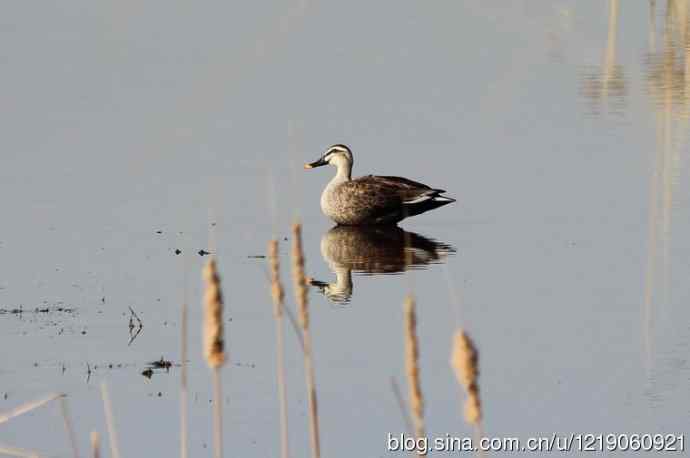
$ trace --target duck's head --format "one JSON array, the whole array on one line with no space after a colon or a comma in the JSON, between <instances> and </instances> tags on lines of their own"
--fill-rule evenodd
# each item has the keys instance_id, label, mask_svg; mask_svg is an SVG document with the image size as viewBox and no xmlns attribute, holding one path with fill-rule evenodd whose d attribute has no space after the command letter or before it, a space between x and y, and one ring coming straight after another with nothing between
<instances>
[{"instance_id":1,"label":"duck's head","mask_svg":"<svg viewBox=\"0 0 690 458\"><path fill-rule=\"evenodd\" d=\"M353 156L351 151L346 145L340 144L336 144L329 147L317 161L305 164L304 169L310 169L330 164L339 168L344 166L350 168L352 167L353 161Z\"/></svg>"}]
</instances>

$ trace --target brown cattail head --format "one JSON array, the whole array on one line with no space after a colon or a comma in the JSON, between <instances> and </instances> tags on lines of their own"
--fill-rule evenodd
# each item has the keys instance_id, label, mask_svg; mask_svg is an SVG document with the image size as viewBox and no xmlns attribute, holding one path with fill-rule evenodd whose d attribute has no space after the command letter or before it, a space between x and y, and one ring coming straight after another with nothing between
<instances>
[{"instance_id":1,"label":"brown cattail head","mask_svg":"<svg viewBox=\"0 0 690 458\"><path fill-rule=\"evenodd\" d=\"M205 284L204 299L204 355L208 364L212 368L219 368L225 363L223 327L223 301L220 280L217 270L215 258L211 258L203 269L203 279Z\"/></svg>"},{"instance_id":2,"label":"brown cattail head","mask_svg":"<svg viewBox=\"0 0 690 458\"><path fill-rule=\"evenodd\" d=\"M292 229L293 235L292 262L293 280L300 324L304 330L309 329L308 294L305 271L305 264L302 245L301 228L301 224L294 224Z\"/></svg>"},{"instance_id":3,"label":"brown cattail head","mask_svg":"<svg viewBox=\"0 0 690 458\"><path fill-rule=\"evenodd\" d=\"M459 329L454 336L453 348L450 362L459 383L464 387L467 392L468 396L465 406L465 417L467 422L471 424L478 424L481 420L481 404L479 394L478 375L479 377L478 360L478 352L472 340L463 330Z\"/></svg>"},{"instance_id":4,"label":"brown cattail head","mask_svg":"<svg viewBox=\"0 0 690 458\"><path fill-rule=\"evenodd\" d=\"M423 397L421 389L419 363L419 350L418 339L416 331L416 323L415 302L412 295L408 295L405 300L404 311L405 343L405 364L409 387L410 406L417 436L419 437L424 435L423 417L424 403Z\"/></svg>"},{"instance_id":5,"label":"brown cattail head","mask_svg":"<svg viewBox=\"0 0 690 458\"><path fill-rule=\"evenodd\" d=\"M279 318L283 316L284 292L280 279L279 273L278 240L270 240L268 247L268 255L270 267L271 285L271 290L274 307L274 317Z\"/></svg>"}]
</instances>

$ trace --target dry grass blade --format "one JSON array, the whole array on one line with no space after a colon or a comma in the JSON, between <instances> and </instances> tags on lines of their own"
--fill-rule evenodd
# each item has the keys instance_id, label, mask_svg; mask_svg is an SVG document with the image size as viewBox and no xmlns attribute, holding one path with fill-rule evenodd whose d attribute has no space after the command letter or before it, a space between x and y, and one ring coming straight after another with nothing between
<instances>
[{"instance_id":1,"label":"dry grass blade","mask_svg":"<svg viewBox=\"0 0 690 458\"><path fill-rule=\"evenodd\" d=\"M413 421L415 433L417 438L425 438L424 413L424 402L421 388L419 364L419 345L416 330L417 321L415 310L415 302L412 295L408 295L405 300L404 311L405 343L405 362L406 372L408 380L411 416Z\"/></svg>"},{"instance_id":2,"label":"dry grass blade","mask_svg":"<svg viewBox=\"0 0 690 458\"><path fill-rule=\"evenodd\" d=\"M64 397L64 394L59 393L55 393L47 396L44 398L32 401L30 401L12 409L11 410L0 414L0 424L4 423L15 417L19 416L33 410L46 404L54 400Z\"/></svg>"},{"instance_id":3,"label":"dry grass blade","mask_svg":"<svg viewBox=\"0 0 690 458\"><path fill-rule=\"evenodd\" d=\"M320 444L316 387L312 351L308 305L308 295L305 271L305 263L304 259L300 224L294 224L293 229L292 267L295 295L298 308L299 322L302 329L304 355L305 373L308 396L312 458L320 458Z\"/></svg>"},{"instance_id":4,"label":"dry grass blade","mask_svg":"<svg viewBox=\"0 0 690 458\"><path fill-rule=\"evenodd\" d=\"M76 437L70 415L66 396L60 398L60 402L61 412L72 450L74 458L79 458L79 454L77 442Z\"/></svg>"},{"instance_id":5,"label":"dry grass blade","mask_svg":"<svg viewBox=\"0 0 690 458\"><path fill-rule=\"evenodd\" d=\"M482 418L478 379L479 374L478 363L478 353L472 339L461 329L455 332L451 360L451 365L455 372L456 377L458 381L466 390L468 397L465 404L464 416L467 422L472 425L479 426Z\"/></svg>"},{"instance_id":6,"label":"dry grass blade","mask_svg":"<svg viewBox=\"0 0 690 458\"><path fill-rule=\"evenodd\" d=\"M276 363L280 407L281 441L281 458L287 458L289 455L288 424L287 407L287 394L284 359L284 333L283 326L284 290L280 281L280 269L278 253L278 243L276 239L269 242L268 251L268 256L270 265L271 283L271 292L274 308L274 314L276 325L276 350L277 354Z\"/></svg>"},{"instance_id":7,"label":"dry grass blade","mask_svg":"<svg viewBox=\"0 0 690 458\"><path fill-rule=\"evenodd\" d=\"M395 377L391 377L391 388L396 401L400 410L403 421L405 423L406 429L410 435L413 430L412 423L409 416L405 401L399 386Z\"/></svg>"},{"instance_id":8,"label":"dry grass blade","mask_svg":"<svg viewBox=\"0 0 690 458\"><path fill-rule=\"evenodd\" d=\"M220 281L215 259L211 258L203 270L203 277L205 285L204 294L204 355L208 365L212 370L212 378L214 397L213 409L214 415L214 457L219 458L223 457L222 424L222 396L220 370L226 360L223 330L223 299Z\"/></svg>"},{"instance_id":9,"label":"dry grass blade","mask_svg":"<svg viewBox=\"0 0 690 458\"><path fill-rule=\"evenodd\" d=\"M43 455L36 451L24 449L3 444L0 444L0 454L16 457L37 458L41 458Z\"/></svg>"},{"instance_id":10,"label":"dry grass blade","mask_svg":"<svg viewBox=\"0 0 690 458\"><path fill-rule=\"evenodd\" d=\"M112 407L106 383L104 381L101 385L101 393L106 417L106 421L109 437L111 453L112 458L120 458L117 435L114 422L114 417Z\"/></svg>"}]
</instances>

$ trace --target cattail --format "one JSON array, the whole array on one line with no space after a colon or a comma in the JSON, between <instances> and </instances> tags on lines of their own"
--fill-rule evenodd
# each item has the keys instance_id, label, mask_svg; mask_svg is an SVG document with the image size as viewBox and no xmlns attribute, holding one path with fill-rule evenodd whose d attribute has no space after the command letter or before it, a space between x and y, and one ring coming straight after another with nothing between
<instances>
[{"instance_id":1,"label":"cattail","mask_svg":"<svg viewBox=\"0 0 690 458\"><path fill-rule=\"evenodd\" d=\"M300 324L304 331L309 329L308 294L305 271L305 259L304 261L301 233L301 225L296 223L293 227L293 245L292 254L293 278L296 300L298 308L298 315Z\"/></svg>"},{"instance_id":2,"label":"cattail","mask_svg":"<svg viewBox=\"0 0 690 458\"><path fill-rule=\"evenodd\" d=\"M320 458L320 447L316 385L314 372L312 350L312 345L309 327L308 295L304 264L305 264L303 253L301 234L301 224L294 224L293 230L292 269L296 301L298 308L299 321L302 329L304 352L304 360L310 419L310 434L312 454L313 458Z\"/></svg>"},{"instance_id":3,"label":"cattail","mask_svg":"<svg viewBox=\"0 0 690 458\"><path fill-rule=\"evenodd\" d=\"M416 324L415 301L412 295L408 295L405 300L404 311L405 343L405 364L409 387L410 407L416 436L419 438L425 437L424 422L424 402L421 389L419 363L419 348L418 339L416 331Z\"/></svg>"},{"instance_id":4,"label":"cattail","mask_svg":"<svg viewBox=\"0 0 690 458\"><path fill-rule=\"evenodd\" d=\"M215 369L221 367L225 361L223 329L223 301L220 280L217 270L216 261L212 257L203 270L203 278L205 283L204 302L204 355L209 367Z\"/></svg>"},{"instance_id":5,"label":"cattail","mask_svg":"<svg viewBox=\"0 0 690 458\"><path fill-rule=\"evenodd\" d=\"M278 240L273 240L269 242L268 255L270 265L271 287L271 291L274 307L274 315L276 319L281 319L283 314L284 294L284 290L280 281L279 270L278 247Z\"/></svg>"},{"instance_id":6,"label":"cattail","mask_svg":"<svg viewBox=\"0 0 690 458\"><path fill-rule=\"evenodd\" d=\"M207 362L212 371L212 378L214 397L213 411L214 437L214 457L219 458L223 457L222 422L222 396L220 370L225 361L223 326L223 303L221 287L215 259L211 258L203 270L203 277L205 285L204 298L204 355Z\"/></svg>"},{"instance_id":7,"label":"cattail","mask_svg":"<svg viewBox=\"0 0 690 458\"><path fill-rule=\"evenodd\" d=\"M478 353L472 339L461 329L455 332L450 364L454 371L459 384L463 386L467 392L468 397L465 403L464 413L466 421L470 424L477 426L480 424L482 415L478 381L479 372L478 367Z\"/></svg>"},{"instance_id":8,"label":"cattail","mask_svg":"<svg viewBox=\"0 0 690 458\"><path fill-rule=\"evenodd\" d=\"M280 405L281 445L281 458L288 458L289 452L287 402L287 391L285 377L284 350L284 335L282 319L283 315L284 299L284 290L280 280L280 270L278 254L278 240L269 241L268 254L270 268L271 286L271 292L274 308L273 307L276 326L276 350L277 356L276 360L278 391Z\"/></svg>"}]
</instances>

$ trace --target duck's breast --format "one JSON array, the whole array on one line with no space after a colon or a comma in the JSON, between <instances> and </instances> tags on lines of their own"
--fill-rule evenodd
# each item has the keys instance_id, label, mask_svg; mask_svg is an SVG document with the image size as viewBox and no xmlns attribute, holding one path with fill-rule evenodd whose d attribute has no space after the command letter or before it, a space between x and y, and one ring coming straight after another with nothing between
<instances>
[{"instance_id":1,"label":"duck's breast","mask_svg":"<svg viewBox=\"0 0 690 458\"><path fill-rule=\"evenodd\" d=\"M321 208L324 214L338 224L357 224L357 213L351 202L348 201L347 190L342 187L342 183L330 183L324 190L321 196Z\"/></svg>"}]
</instances>

